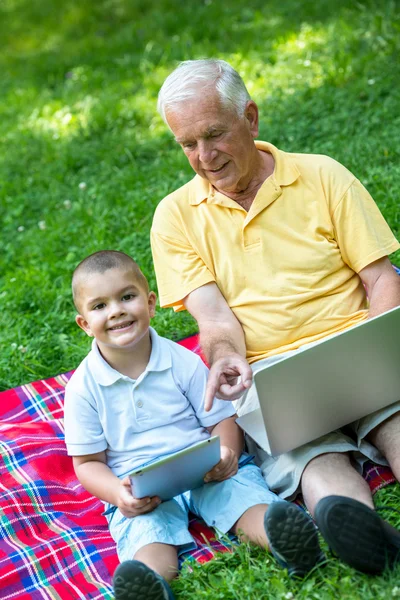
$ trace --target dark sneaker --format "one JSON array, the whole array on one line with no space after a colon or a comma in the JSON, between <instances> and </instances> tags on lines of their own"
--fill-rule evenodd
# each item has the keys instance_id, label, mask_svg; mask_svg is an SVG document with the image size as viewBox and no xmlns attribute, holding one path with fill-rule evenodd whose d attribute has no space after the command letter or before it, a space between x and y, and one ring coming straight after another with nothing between
<instances>
[{"instance_id":1,"label":"dark sneaker","mask_svg":"<svg viewBox=\"0 0 400 600\"><path fill-rule=\"evenodd\" d=\"M129 560L122 563L118 566L114 574L113 581L115 600L175 600L168 583L160 576L142 562L135 560Z\"/></svg>"},{"instance_id":2,"label":"dark sneaker","mask_svg":"<svg viewBox=\"0 0 400 600\"><path fill-rule=\"evenodd\" d=\"M268 538L271 552L281 566L287 568L289 575L293 577L303 577L318 563L322 562L325 557L319 546L318 535L315 525L306 512L296 505L289 502L273 502L268 508L264 518L265 530Z\"/></svg>"},{"instance_id":3,"label":"dark sneaker","mask_svg":"<svg viewBox=\"0 0 400 600\"><path fill-rule=\"evenodd\" d=\"M400 557L400 532L388 524L372 509L360 502L349 497L337 496L328 496L318 502L315 513L315 519L321 533L332 550L343 561L354 568L365 573L374 574L380 574L387 566L392 567Z\"/></svg>"}]
</instances>

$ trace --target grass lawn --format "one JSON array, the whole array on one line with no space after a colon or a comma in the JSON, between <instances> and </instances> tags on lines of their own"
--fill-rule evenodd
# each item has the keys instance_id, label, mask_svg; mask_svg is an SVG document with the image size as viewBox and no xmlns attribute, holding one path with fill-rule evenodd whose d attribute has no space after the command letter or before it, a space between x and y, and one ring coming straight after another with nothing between
<instances>
[{"instance_id":1,"label":"grass lawn","mask_svg":"<svg viewBox=\"0 0 400 600\"><path fill-rule=\"evenodd\" d=\"M138 261L156 290L149 246L149 232L153 211L160 199L191 177L191 170L156 113L156 97L160 85L179 60L215 56L228 60L242 75L261 110L261 137L288 151L329 154L347 166L367 186L398 238L400 234L398 190L400 179L399 127L400 123L400 3L394 0L349 2L344 0L234 0L224 3L216 0L152 1L139 0L2 0L0 7L0 204L1 208L0 291L2 318L0 366L0 390L75 368L88 351L90 340L75 326L70 291L70 274L76 264L91 252L105 248L124 250ZM178 598L241 599L386 599L400 597L400 571L374 578L362 576L333 559L299 584L292 581L262 552L242 546L236 554L225 556L191 572L186 570L174 585ZM197 330L190 316L160 309L153 323L160 333L176 340ZM400 486L391 486L378 494L377 503L400 508ZM391 259L400 266L400 252ZM390 515L395 525L400 516Z\"/></svg>"}]
</instances>

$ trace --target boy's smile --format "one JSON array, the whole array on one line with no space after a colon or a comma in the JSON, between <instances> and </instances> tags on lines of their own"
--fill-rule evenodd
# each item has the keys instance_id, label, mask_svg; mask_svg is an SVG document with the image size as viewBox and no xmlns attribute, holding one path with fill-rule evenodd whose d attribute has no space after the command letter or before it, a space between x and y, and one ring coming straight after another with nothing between
<instances>
[{"instance_id":1,"label":"boy's smile","mask_svg":"<svg viewBox=\"0 0 400 600\"><path fill-rule=\"evenodd\" d=\"M148 293L133 271L125 268L111 268L102 273L97 272L89 274L79 285L79 306L81 314L77 315L76 322L88 335L95 338L102 353L106 355L117 350L133 350L149 343L148 329L149 331L150 318L154 316L155 311L156 295L152 292Z\"/></svg>"},{"instance_id":2,"label":"boy's smile","mask_svg":"<svg viewBox=\"0 0 400 600\"><path fill-rule=\"evenodd\" d=\"M110 328L109 330L112 331L118 330L125 329L129 328L133 323L133 321L129 321L118 325L116 325Z\"/></svg>"}]
</instances>

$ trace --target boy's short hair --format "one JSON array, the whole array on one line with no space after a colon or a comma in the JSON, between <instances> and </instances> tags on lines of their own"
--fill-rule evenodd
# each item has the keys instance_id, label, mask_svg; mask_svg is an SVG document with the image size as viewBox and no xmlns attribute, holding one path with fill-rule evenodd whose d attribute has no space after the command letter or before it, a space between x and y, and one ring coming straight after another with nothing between
<instances>
[{"instance_id":1,"label":"boy's short hair","mask_svg":"<svg viewBox=\"0 0 400 600\"><path fill-rule=\"evenodd\" d=\"M145 289L146 293L150 292L147 279L143 274L138 265L130 256L121 251L109 250L102 250L91 254L80 262L75 269L72 276L72 292L74 304L79 313L79 285L83 277L93 273L103 273L110 269L117 268L123 268L132 270L140 285Z\"/></svg>"}]
</instances>

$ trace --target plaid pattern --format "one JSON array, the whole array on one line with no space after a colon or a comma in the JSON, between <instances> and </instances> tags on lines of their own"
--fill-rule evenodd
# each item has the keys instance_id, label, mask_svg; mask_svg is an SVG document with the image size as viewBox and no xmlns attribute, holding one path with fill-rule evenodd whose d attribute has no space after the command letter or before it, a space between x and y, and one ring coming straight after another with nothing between
<instances>
[{"instance_id":1,"label":"plaid pattern","mask_svg":"<svg viewBox=\"0 0 400 600\"><path fill-rule=\"evenodd\" d=\"M114 543L109 534L105 518L101 516L102 504L85 491L77 480L64 443L63 414L63 402L65 386L72 372L22 386L0 393L0 443L1 449L0 472L0 596L2 600L14 599L19 600L109 600L113 599L111 578L118 562ZM199 520L194 518L190 522L191 533L199 546L184 557L203 563L211 559L215 552L230 550L229 546L214 540L214 533ZM365 475L373 491L395 480L390 470L369 464ZM197 335L180 342L193 351L200 353Z\"/></svg>"}]
</instances>

